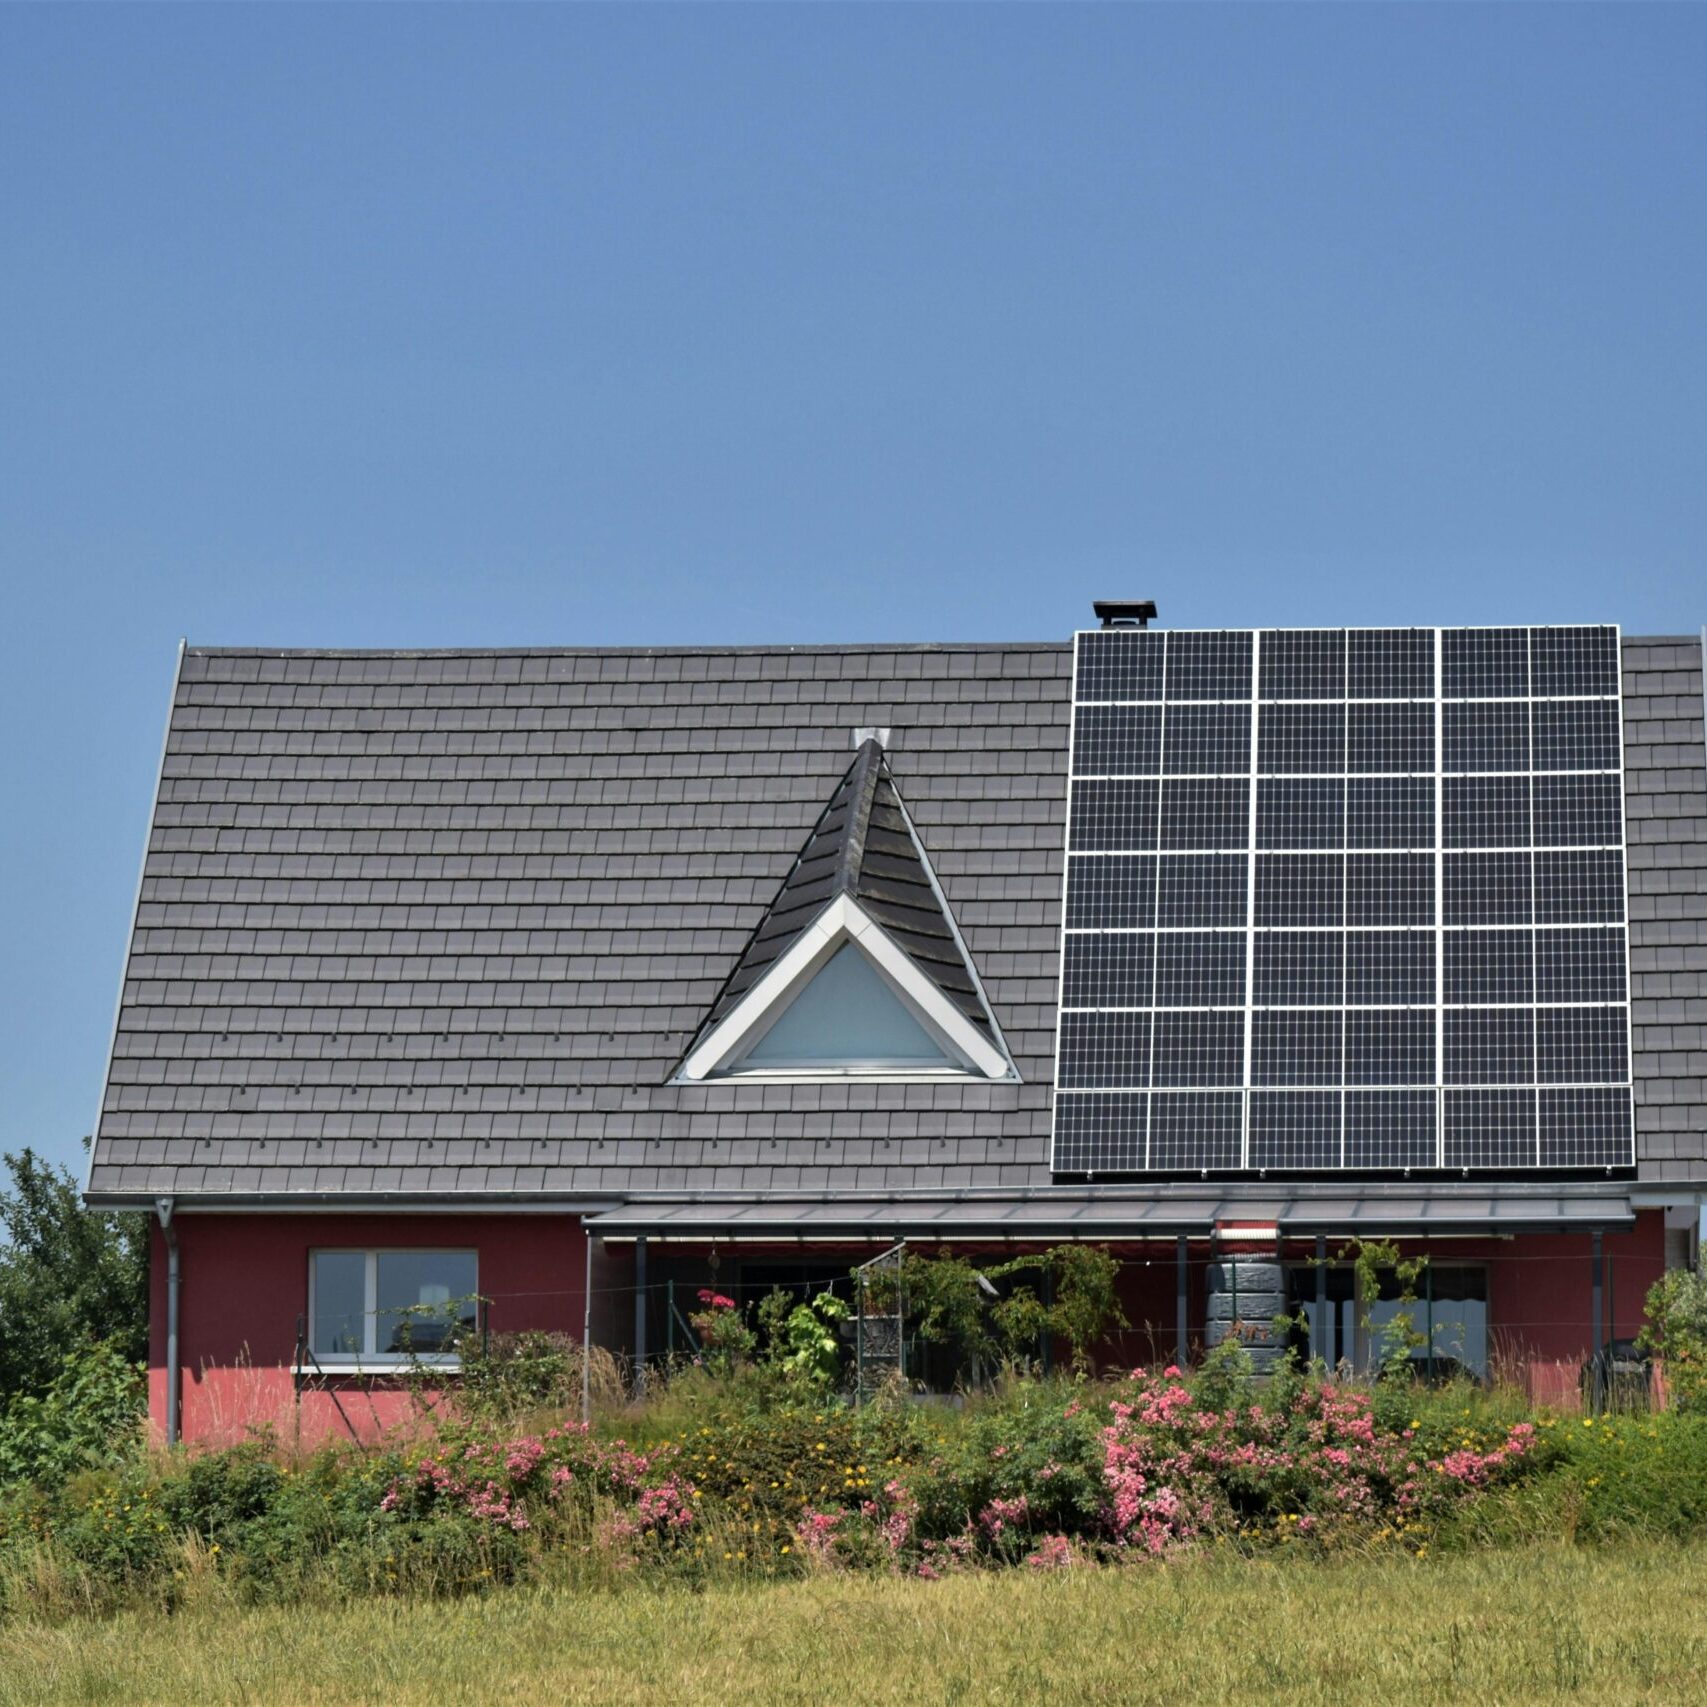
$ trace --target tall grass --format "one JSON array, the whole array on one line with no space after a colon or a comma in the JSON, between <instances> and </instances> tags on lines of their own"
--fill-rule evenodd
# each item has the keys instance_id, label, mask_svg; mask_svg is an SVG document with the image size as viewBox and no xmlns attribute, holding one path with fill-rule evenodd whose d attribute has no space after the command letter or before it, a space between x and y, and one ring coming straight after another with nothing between
<instances>
[{"instance_id":1,"label":"tall grass","mask_svg":"<svg viewBox=\"0 0 1707 1707\"><path fill-rule=\"evenodd\" d=\"M1099 1701L1112 1703L1325 1702L1683 1702L1707 1699L1707 1632L1699 1613L1707 1583L1707 1550L1657 1545L1608 1554L1549 1548L1420 1560L1388 1556L1331 1563L1198 1560L1169 1566L957 1577L938 1582L827 1575L793 1583L591 1593L546 1583L450 1604L367 1602L240 1610L210 1573L173 1619L129 1614L104 1622L0 1627L0 1702L382 1702L591 1701L610 1703Z\"/></svg>"}]
</instances>

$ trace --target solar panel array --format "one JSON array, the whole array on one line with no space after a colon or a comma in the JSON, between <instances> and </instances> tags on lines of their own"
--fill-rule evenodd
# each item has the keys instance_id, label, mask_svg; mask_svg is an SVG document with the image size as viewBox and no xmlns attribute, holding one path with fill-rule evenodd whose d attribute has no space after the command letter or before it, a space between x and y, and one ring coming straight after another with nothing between
<instances>
[{"instance_id":1,"label":"solar panel array","mask_svg":"<svg viewBox=\"0 0 1707 1707\"><path fill-rule=\"evenodd\" d=\"M1077 635L1053 1163L1059 1173L1574 1169L1633 1165L1618 629L1564 628L1210 631L1108 629Z\"/></svg>"}]
</instances>

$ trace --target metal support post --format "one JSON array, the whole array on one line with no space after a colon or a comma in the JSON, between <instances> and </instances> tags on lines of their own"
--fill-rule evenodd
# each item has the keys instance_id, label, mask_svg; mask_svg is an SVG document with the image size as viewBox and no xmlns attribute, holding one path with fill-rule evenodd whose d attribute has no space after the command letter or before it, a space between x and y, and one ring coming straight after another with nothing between
<instances>
[{"instance_id":1,"label":"metal support post","mask_svg":"<svg viewBox=\"0 0 1707 1707\"><path fill-rule=\"evenodd\" d=\"M645 1397L647 1373L647 1238L641 1234L635 1241L634 1279L635 1283L634 1330L634 1392L637 1400Z\"/></svg>"},{"instance_id":2,"label":"metal support post","mask_svg":"<svg viewBox=\"0 0 1707 1707\"><path fill-rule=\"evenodd\" d=\"M1597 1229L1591 1233L1591 1304L1593 1347L1591 1359L1590 1407L1593 1414L1599 1414L1604 1404L1604 1266L1603 1233Z\"/></svg>"},{"instance_id":3,"label":"metal support post","mask_svg":"<svg viewBox=\"0 0 1707 1707\"><path fill-rule=\"evenodd\" d=\"M1320 1359L1326 1368L1329 1363L1327 1351L1331 1343L1328 1326L1328 1272L1325 1235L1317 1234L1315 1240L1315 1338L1317 1343L1312 1348L1312 1355Z\"/></svg>"},{"instance_id":4,"label":"metal support post","mask_svg":"<svg viewBox=\"0 0 1707 1707\"><path fill-rule=\"evenodd\" d=\"M1435 1340L1433 1274L1433 1266L1431 1261L1425 1268L1427 1341L1427 1373L1429 1384L1433 1386L1435 1378Z\"/></svg>"},{"instance_id":5,"label":"metal support post","mask_svg":"<svg viewBox=\"0 0 1707 1707\"><path fill-rule=\"evenodd\" d=\"M1179 1235L1176 1243L1176 1364L1183 1372L1189 1365L1188 1318L1188 1295L1189 1261L1187 1236Z\"/></svg>"},{"instance_id":6,"label":"metal support post","mask_svg":"<svg viewBox=\"0 0 1707 1707\"><path fill-rule=\"evenodd\" d=\"M1053 1372L1053 1335L1046 1316L1045 1325L1041 1334L1040 1357L1042 1372L1046 1378ZM1055 1279L1053 1269L1046 1265L1042 1273L1042 1302L1045 1312L1052 1313L1055 1301Z\"/></svg>"}]
</instances>

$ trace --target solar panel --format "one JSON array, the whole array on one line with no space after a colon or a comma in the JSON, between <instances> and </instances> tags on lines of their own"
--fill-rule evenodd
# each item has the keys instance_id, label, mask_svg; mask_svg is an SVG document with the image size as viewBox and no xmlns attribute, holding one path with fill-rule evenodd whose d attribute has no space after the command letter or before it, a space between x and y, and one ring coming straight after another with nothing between
<instances>
[{"instance_id":1,"label":"solar panel","mask_svg":"<svg viewBox=\"0 0 1707 1707\"><path fill-rule=\"evenodd\" d=\"M1605 1169L1633 1164L1618 635L1614 627L1564 628L1084 632L1076 642L1053 1167L1067 1174Z\"/></svg>"}]
</instances>

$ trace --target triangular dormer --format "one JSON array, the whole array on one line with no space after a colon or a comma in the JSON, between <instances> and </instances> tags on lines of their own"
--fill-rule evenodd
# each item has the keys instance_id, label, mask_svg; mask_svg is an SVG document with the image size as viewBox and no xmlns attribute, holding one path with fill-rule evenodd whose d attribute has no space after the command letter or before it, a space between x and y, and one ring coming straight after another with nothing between
<instances>
[{"instance_id":1,"label":"triangular dormer","mask_svg":"<svg viewBox=\"0 0 1707 1707\"><path fill-rule=\"evenodd\" d=\"M691 1045L679 1071L681 1079L971 1077L1001 1080L1017 1076L962 939L877 742L868 738L861 747Z\"/></svg>"}]
</instances>

